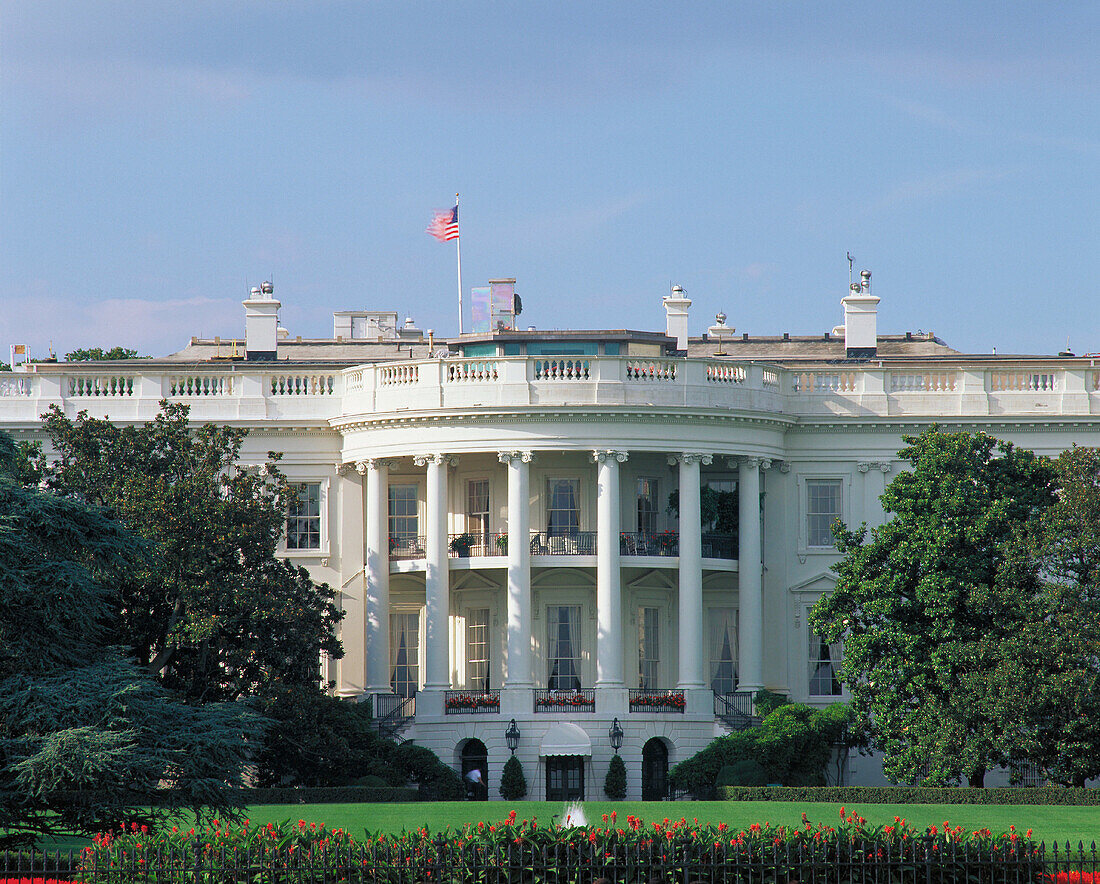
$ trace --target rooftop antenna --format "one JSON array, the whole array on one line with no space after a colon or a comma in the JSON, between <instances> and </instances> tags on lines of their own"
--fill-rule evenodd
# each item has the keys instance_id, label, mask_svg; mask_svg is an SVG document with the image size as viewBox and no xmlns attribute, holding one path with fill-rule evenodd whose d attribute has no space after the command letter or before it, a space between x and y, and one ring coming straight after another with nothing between
<instances>
[{"instance_id":1,"label":"rooftop antenna","mask_svg":"<svg viewBox=\"0 0 1100 884\"><path fill-rule=\"evenodd\" d=\"M853 268L854 258L850 252L846 252L847 260L849 264L849 282L851 287L853 280Z\"/></svg>"}]
</instances>

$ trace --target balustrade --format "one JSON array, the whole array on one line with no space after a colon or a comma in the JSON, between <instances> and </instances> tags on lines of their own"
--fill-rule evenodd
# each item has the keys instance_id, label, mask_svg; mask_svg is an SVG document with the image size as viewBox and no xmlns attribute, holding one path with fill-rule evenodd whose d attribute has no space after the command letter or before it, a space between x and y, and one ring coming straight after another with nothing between
<instances>
[{"instance_id":1,"label":"balustrade","mask_svg":"<svg viewBox=\"0 0 1100 884\"><path fill-rule=\"evenodd\" d=\"M585 381L590 379L590 359L546 358L534 358L534 376L536 380Z\"/></svg>"},{"instance_id":2,"label":"balustrade","mask_svg":"<svg viewBox=\"0 0 1100 884\"><path fill-rule=\"evenodd\" d=\"M992 371L989 378L989 389L994 392L1013 391L1036 392L1052 392L1057 389L1056 375L1052 372L1000 371Z\"/></svg>"},{"instance_id":3,"label":"balustrade","mask_svg":"<svg viewBox=\"0 0 1100 884\"><path fill-rule=\"evenodd\" d=\"M743 384L747 378L744 367L728 363L711 362L706 364L706 378L708 382L717 383L732 383Z\"/></svg>"},{"instance_id":4,"label":"balustrade","mask_svg":"<svg viewBox=\"0 0 1100 884\"><path fill-rule=\"evenodd\" d=\"M201 396L229 396L234 394L234 377L230 375L218 375L202 374L204 375L169 376L166 380L166 394L171 398Z\"/></svg>"},{"instance_id":5,"label":"balustrade","mask_svg":"<svg viewBox=\"0 0 1100 884\"><path fill-rule=\"evenodd\" d=\"M323 375L275 375L270 377L270 386L271 394L275 396L317 396L332 395L335 391L335 375Z\"/></svg>"},{"instance_id":6,"label":"balustrade","mask_svg":"<svg viewBox=\"0 0 1100 884\"><path fill-rule=\"evenodd\" d=\"M669 360L643 360L631 359L626 362L626 376L628 380L659 381L674 381L677 377L677 362Z\"/></svg>"},{"instance_id":7,"label":"balustrade","mask_svg":"<svg viewBox=\"0 0 1100 884\"><path fill-rule=\"evenodd\" d=\"M890 392L954 392L956 388L956 373L941 371L917 371L906 373L890 372Z\"/></svg>"},{"instance_id":8,"label":"balustrade","mask_svg":"<svg viewBox=\"0 0 1100 884\"><path fill-rule=\"evenodd\" d=\"M454 361L448 360L445 364L444 378L448 383L465 382L496 382L499 378L497 361L471 360Z\"/></svg>"},{"instance_id":9,"label":"balustrade","mask_svg":"<svg viewBox=\"0 0 1100 884\"><path fill-rule=\"evenodd\" d=\"M132 375L127 376L77 375L69 378L69 395L75 397L128 397L133 395L134 385L136 377Z\"/></svg>"}]
</instances>

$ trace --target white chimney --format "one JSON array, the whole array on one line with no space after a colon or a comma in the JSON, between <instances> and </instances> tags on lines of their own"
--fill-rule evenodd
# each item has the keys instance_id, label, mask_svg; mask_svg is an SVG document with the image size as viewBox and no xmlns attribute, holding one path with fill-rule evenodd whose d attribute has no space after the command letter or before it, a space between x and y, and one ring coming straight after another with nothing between
<instances>
[{"instance_id":1,"label":"white chimney","mask_svg":"<svg viewBox=\"0 0 1100 884\"><path fill-rule=\"evenodd\" d=\"M666 336L677 338L677 350L684 351L688 350L688 314L692 301L685 296L682 286L674 285L670 294L664 297L663 302L666 312Z\"/></svg>"},{"instance_id":2,"label":"white chimney","mask_svg":"<svg viewBox=\"0 0 1100 884\"><path fill-rule=\"evenodd\" d=\"M876 355L877 347L877 306L880 299L871 294L871 271L865 270L860 273L861 282L851 284L849 295L842 299L845 320L844 329L846 356L850 358L869 358Z\"/></svg>"},{"instance_id":3,"label":"white chimney","mask_svg":"<svg viewBox=\"0 0 1100 884\"><path fill-rule=\"evenodd\" d=\"M246 309L246 359L250 361L274 361L277 357L278 325L278 310L281 305L273 296L273 286L271 282L264 282L261 286L251 288L250 298L242 302Z\"/></svg>"}]
</instances>

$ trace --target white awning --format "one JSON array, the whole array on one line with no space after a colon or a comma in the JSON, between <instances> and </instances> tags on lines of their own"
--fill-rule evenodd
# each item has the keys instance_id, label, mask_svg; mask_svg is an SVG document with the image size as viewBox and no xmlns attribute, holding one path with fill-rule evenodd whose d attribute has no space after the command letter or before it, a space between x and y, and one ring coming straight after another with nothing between
<instances>
[{"instance_id":1,"label":"white awning","mask_svg":"<svg viewBox=\"0 0 1100 884\"><path fill-rule=\"evenodd\" d=\"M540 756L546 757L555 756L591 756L592 752L591 741L583 729L577 725L569 722L563 722L555 725L549 730L542 740L540 748Z\"/></svg>"}]
</instances>

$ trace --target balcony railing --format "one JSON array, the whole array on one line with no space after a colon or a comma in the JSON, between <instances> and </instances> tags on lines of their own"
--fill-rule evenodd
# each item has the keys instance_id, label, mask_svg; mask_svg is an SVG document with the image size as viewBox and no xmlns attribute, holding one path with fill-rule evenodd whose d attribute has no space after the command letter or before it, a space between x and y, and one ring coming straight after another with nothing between
<instances>
[{"instance_id":1,"label":"balcony railing","mask_svg":"<svg viewBox=\"0 0 1100 884\"><path fill-rule=\"evenodd\" d=\"M679 533L671 530L657 533L626 532L620 534L620 553L624 556L679 556ZM737 535L710 532L702 534L702 557L734 560L737 559Z\"/></svg>"},{"instance_id":2,"label":"balcony railing","mask_svg":"<svg viewBox=\"0 0 1100 884\"><path fill-rule=\"evenodd\" d=\"M547 689L533 689L534 713L595 713L595 689L581 689L569 690Z\"/></svg>"},{"instance_id":3,"label":"balcony railing","mask_svg":"<svg viewBox=\"0 0 1100 884\"><path fill-rule=\"evenodd\" d=\"M686 704L684 692L679 690L665 689L643 689L630 689L628 701L629 711L633 713L684 713Z\"/></svg>"},{"instance_id":4,"label":"balcony railing","mask_svg":"<svg viewBox=\"0 0 1100 884\"><path fill-rule=\"evenodd\" d=\"M424 558L425 556L427 537L423 536L402 535L400 536L391 536L389 542L390 548L389 552L391 560L404 560Z\"/></svg>"},{"instance_id":5,"label":"balcony railing","mask_svg":"<svg viewBox=\"0 0 1100 884\"><path fill-rule=\"evenodd\" d=\"M597 551L597 533L590 531L579 531L566 534L550 534L546 532L532 532L530 544L530 552L534 555L595 555Z\"/></svg>"},{"instance_id":6,"label":"balcony railing","mask_svg":"<svg viewBox=\"0 0 1100 884\"><path fill-rule=\"evenodd\" d=\"M749 692L739 691L724 693L714 692L714 715L724 722L734 731L745 730L760 724L760 719L753 714L753 694Z\"/></svg>"},{"instance_id":7,"label":"balcony railing","mask_svg":"<svg viewBox=\"0 0 1100 884\"><path fill-rule=\"evenodd\" d=\"M507 533L479 533L467 532L460 534L453 534L449 536L449 557L454 558L465 558L507 555Z\"/></svg>"},{"instance_id":8,"label":"balcony railing","mask_svg":"<svg viewBox=\"0 0 1100 884\"><path fill-rule=\"evenodd\" d=\"M499 690L485 690L481 691L445 691L444 705L445 715L472 714L500 714L500 694Z\"/></svg>"}]
</instances>

